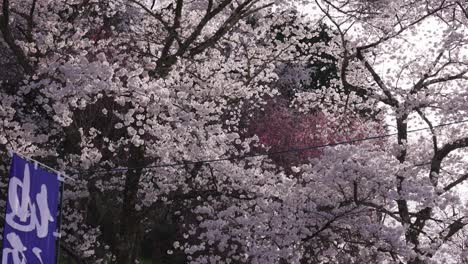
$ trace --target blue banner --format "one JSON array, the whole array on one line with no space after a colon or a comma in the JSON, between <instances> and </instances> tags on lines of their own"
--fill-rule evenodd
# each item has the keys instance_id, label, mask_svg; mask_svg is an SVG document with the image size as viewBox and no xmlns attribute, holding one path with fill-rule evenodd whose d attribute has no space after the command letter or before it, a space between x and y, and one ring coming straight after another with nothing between
<instances>
[{"instance_id":1,"label":"blue banner","mask_svg":"<svg viewBox=\"0 0 468 264\"><path fill-rule=\"evenodd\" d=\"M14 154L10 172L5 220L3 235L2 260L2 264L27 264L31 263L44 264L51 264L55 262L57 214L59 187L58 175L44 170L35 164L29 162Z\"/></svg>"}]
</instances>

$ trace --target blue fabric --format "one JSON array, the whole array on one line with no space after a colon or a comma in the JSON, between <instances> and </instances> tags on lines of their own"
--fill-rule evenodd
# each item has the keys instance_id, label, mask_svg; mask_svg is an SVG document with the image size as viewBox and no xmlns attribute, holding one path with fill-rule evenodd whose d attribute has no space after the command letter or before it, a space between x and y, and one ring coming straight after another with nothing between
<instances>
[{"instance_id":1,"label":"blue fabric","mask_svg":"<svg viewBox=\"0 0 468 264\"><path fill-rule=\"evenodd\" d=\"M28 263L41 264L51 264L55 262L56 239L55 235L57 223L57 212L59 192L59 186L58 175L44 170L41 167L29 162L14 154L10 171L8 195L3 236L2 259L2 264L24 264Z\"/></svg>"}]
</instances>

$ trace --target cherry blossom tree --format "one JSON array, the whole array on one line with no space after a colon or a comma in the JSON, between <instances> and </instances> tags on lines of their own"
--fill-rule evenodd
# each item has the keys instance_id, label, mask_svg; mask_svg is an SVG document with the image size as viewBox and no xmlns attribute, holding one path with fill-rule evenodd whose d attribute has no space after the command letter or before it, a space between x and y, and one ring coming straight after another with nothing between
<instances>
[{"instance_id":1,"label":"cherry blossom tree","mask_svg":"<svg viewBox=\"0 0 468 264\"><path fill-rule=\"evenodd\" d=\"M273 43L274 27L288 19L288 14L293 7L291 2L254 0L238 1L160 1L153 3L141 1L6 1L2 2L1 24L2 44L7 50L6 62L14 65L2 85L2 148L19 151L65 171L75 178L66 191L64 250L78 258L105 259L107 255L117 263L133 263L138 254L137 244L146 230L145 223L151 213L180 196L190 199L198 190L205 191L206 181L212 179L206 168L192 161L241 155L247 152L253 139L240 139L238 128L240 106L246 102L255 107L277 91L267 85L277 79L275 69L277 62L291 60L295 38L286 35L287 41ZM113 216L117 227L105 245L97 238L104 228L90 221L90 213L104 195L96 195L100 192L113 194L108 204L120 208ZM185 167L148 171L141 169L146 166L188 161ZM105 171L119 166L133 168L122 173L109 173ZM299 28L293 30L299 38L303 34ZM273 10L286 17L272 17Z\"/></svg>"},{"instance_id":2,"label":"cherry blossom tree","mask_svg":"<svg viewBox=\"0 0 468 264\"><path fill-rule=\"evenodd\" d=\"M384 198L391 203L374 203L370 206L392 218L392 226L399 226L401 232L400 239L407 249L396 254L388 245L380 247L368 242L378 250L390 254L395 262L414 263L427 263L433 261L442 263L455 262L463 259L465 252L455 251L453 245L464 243L457 234L465 228L465 205L462 199L464 175L462 154L467 145L465 126L437 128L434 124L456 122L464 119L467 77L466 29L467 23L466 3L459 1L415 1L406 3L402 1L315 1L316 7L339 34L337 41L338 49L335 54L340 54L340 86L350 94L350 100L375 100L388 115L397 132L395 143L395 148L392 152L399 164L396 171L387 175L386 182L393 181L393 186ZM429 127L430 135L410 136L408 131L419 124ZM357 185L349 194L357 202L364 194ZM379 244L389 239L385 236L380 238Z\"/></svg>"},{"instance_id":3,"label":"cherry blossom tree","mask_svg":"<svg viewBox=\"0 0 468 264\"><path fill-rule=\"evenodd\" d=\"M278 96L268 101L261 111L254 112L254 114L249 120L248 134L258 136L258 143L269 150L267 151L261 147L258 148L258 153L272 153L268 156L277 164L286 169L306 163L312 158L319 158L324 148L317 147L306 150L309 147L329 145L382 134L386 132L378 123L356 113L354 115L342 116L337 120L335 116L331 116L319 111L301 112L290 105L291 102L283 96ZM381 144L382 142L376 140L375 144Z\"/></svg>"},{"instance_id":4,"label":"cherry blossom tree","mask_svg":"<svg viewBox=\"0 0 468 264\"><path fill-rule=\"evenodd\" d=\"M381 147L369 145L328 148L321 157L310 164L293 168L298 176L269 177L273 185L267 188L268 183L244 196L245 200L226 208L209 202L199 207L198 212L204 215L202 226L208 229L203 235L204 240L196 247L187 245L192 252L215 244L220 252L229 252L231 261L239 260L252 263L463 263L466 259L464 230L466 225L466 208L463 199L463 184L467 178L463 165L467 144L465 123L463 117L466 110L467 58L466 42L467 16L465 3L458 1L317 1L313 4L319 12L318 18L327 21L338 34L334 42L326 48L329 54L336 54L339 61L339 82L334 84L340 89L325 89L320 92L305 92L296 94L296 102L303 110L323 108L323 101L317 98L339 98L335 91L344 91L346 99L336 105L336 111L345 112L352 103L364 108L370 107L385 117L397 133ZM198 256L195 263L221 262L221 258L211 255ZM425 126L430 133L410 133L419 126ZM441 126L435 124L453 124Z\"/></svg>"},{"instance_id":5,"label":"cherry blossom tree","mask_svg":"<svg viewBox=\"0 0 468 264\"><path fill-rule=\"evenodd\" d=\"M63 249L78 262L86 260L96 263L134 263L139 257L142 238L157 228L161 219L169 219L179 227L176 238L168 239L155 255L169 254L183 255L186 263L462 263L466 260L466 209L462 194L466 176L464 155L468 142L465 124L440 127L435 125L462 121L467 108L467 4L460 0L370 1L318 0L312 1L222 0L98 1L94 0L56 1L37 0L25 1L3 0L0 7L1 82L0 87L0 147L3 163L8 149L13 149L64 171L74 179L66 188ZM280 168L266 156L251 156L262 135L245 137L245 113L256 113L279 93L280 74L287 67L307 65L315 55L331 54L339 75L324 87L294 92L288 119L299 117L295 113L319 112L327 124L342 124L350 116L371 115L357 129L350 129L345 138L361 138L386 121L397 135L357 144L345 144L324 148L318 157L311 154L286 170ZM330 41L306 43L302 40L317 37L319 25L327 25ZM308 135L311 140L332 138L333 126L327 126L320 134ZM308 18L299 18L296 8L306 4L315 10ZM419 126L427 126L429 133L410 133ZM313 53L298 52L298 46Z\"/></svg>"}]
</instances>

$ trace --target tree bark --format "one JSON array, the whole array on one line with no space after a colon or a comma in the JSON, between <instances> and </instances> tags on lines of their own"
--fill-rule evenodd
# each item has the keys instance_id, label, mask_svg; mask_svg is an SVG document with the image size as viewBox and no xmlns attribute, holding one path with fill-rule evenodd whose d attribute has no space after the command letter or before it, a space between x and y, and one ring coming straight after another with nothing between
<instances>
[{"instance_id":1,"label":"tree bark","mask_svg":"<svg viewBox=\"0 0 468 264\"><path fill-rule=\"evenodd\" d=\"M138 246L140 233L139 230L140 218L135 208L137 201L137 196L140 179L142 175L143 169L140 167L144 166L144 148L132 146L129 151L128 168L139 168L137 169L127 170L123 196L123 203L119 221L119 231L117 235L116 248L116 264L134 264L138 253Z\"/></svg>"}]
</instances>

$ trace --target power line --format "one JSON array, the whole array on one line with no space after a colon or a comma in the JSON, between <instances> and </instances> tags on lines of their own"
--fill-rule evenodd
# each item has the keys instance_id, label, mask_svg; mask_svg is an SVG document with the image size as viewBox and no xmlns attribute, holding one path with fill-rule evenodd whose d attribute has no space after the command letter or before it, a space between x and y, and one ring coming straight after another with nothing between
<instances>
[{"instance_id":1,"label":"power line","mask_svg":"<svg viewBox=\"0 0 468 264\"><path fill-rule=\"evenodd\" d=\"M190 164L211 163L225 161L239 160L256 157L264 156L268 156L281 154L295 152L299 152L341 145L353 144L354 143L366 141L386 138L398 135L398 133L391 133L389 134L372 136L360 139L355 139L346 141L342 141L338 142L319 145L309 146L301 148L293 148L279 151L251 154L235 157L202 160L196 161L185 161L170 163L165 163L156 165L136 167L120 168L105 170L96 170L84 171L78 174L92 173L111 172L117 172L140 169L144 170L151 169L168 167L172 167L185 166ZM433 126L433 128L437 128L459 124L466 123L468 122L468 120L461 120L448 123L441 124ZM410 130L407 131L407 133L412 133L426 130L430 130L432 128L426 127L427 128L422 128Z\"/></svg>"}]
</instances>

